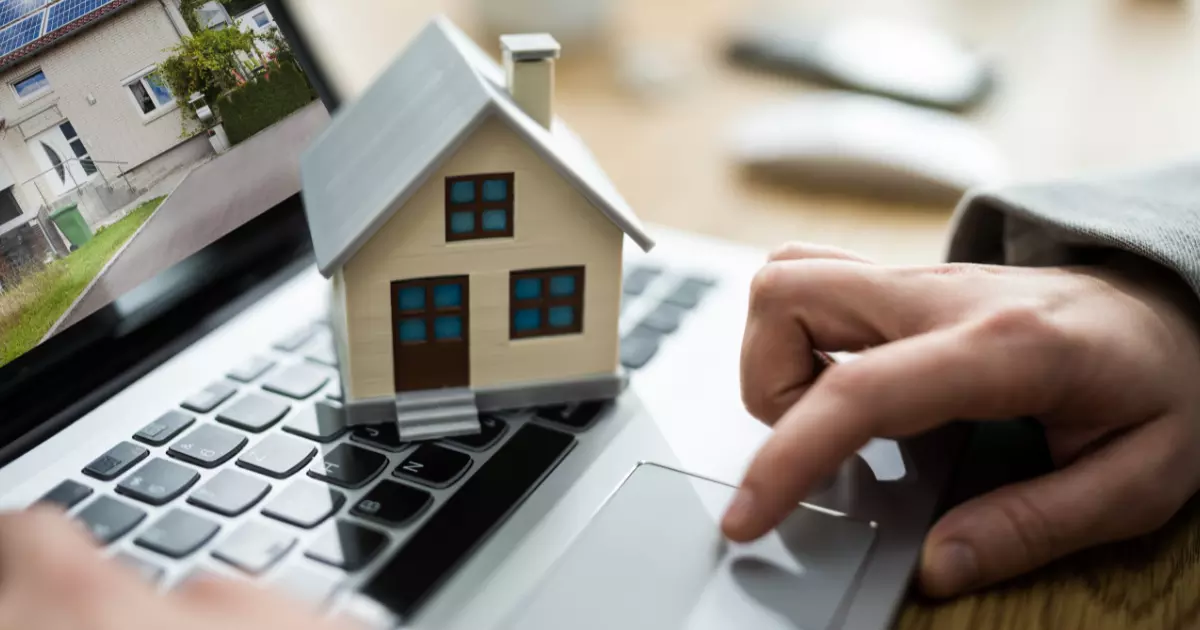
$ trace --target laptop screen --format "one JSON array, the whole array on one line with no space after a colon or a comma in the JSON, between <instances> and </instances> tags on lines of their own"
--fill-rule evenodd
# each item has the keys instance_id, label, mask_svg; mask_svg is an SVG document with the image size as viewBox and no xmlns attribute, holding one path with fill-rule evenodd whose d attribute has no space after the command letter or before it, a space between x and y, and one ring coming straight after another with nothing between
<instances>
[{"instance_id":1,"label":"laptop screen","mask_svg":"<svg viewBox=\"0 0 1200 630\"><path fill-rule=\"evenodd\" d=\"M91 345L107 340L106 360L115 360L114 343L200 290L199 276L255 263L269 248L287 246L289 253L308 242L298 205L300 153L329 120L326 110L279 26L278 11L258 0L0 0L0 410L6 406L5 389L56 362L57 377L79 370ZM246 232L271 233L270 244L250 247ZM220 245L242 247L242 259L216 253Z\"/></svg>"}]
</instances>

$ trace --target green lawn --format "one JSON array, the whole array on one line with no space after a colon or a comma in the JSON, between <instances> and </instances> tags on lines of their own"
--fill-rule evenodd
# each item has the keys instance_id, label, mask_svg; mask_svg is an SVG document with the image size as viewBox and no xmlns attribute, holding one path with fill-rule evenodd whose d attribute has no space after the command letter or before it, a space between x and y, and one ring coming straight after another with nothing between
<instances>
[{"instance_id":1,"label":"green lawn","mask_svg":"<svg viewBox=\"0 0 1200 630\"><path fill-rule=\"evenodd\" d=\"M41 271L24 279L18 286L5 288L5 292L0 295L0 366L8 363L35 346L70 306L108 261L149 217L166 197L158 197L143 204L115 223L99 230L90 241L66 257L49 264Z\"/></svg>"}]
</instances>

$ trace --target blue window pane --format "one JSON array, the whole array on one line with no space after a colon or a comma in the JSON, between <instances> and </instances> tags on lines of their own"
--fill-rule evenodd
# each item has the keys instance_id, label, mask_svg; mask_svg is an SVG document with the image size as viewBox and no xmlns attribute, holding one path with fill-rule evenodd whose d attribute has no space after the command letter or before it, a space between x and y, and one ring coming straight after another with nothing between
<instances>
[{"instance_id":1,"label":"blue window pane","mask_svg":"<svg viewBox=\"0 0 1200 630\"><path fill-rule=\"evenodd\" d=\"M553 328L565 328L573 326L575 318L574 311L574 307L568 306L559 306L550 308L548 314L548 319L549 325Z\"/></svg>"},{"instance_id":2,"label":"blue window pane","mask_svg":"<svg viewBox=\"0 0 1200 630\"><path fill-rule=\"evenodd\" d=\"M462 320L461 316L442 316L435 319L434 324L435 332L434 330L435 339L440 340L462 339Z\"/></svg>"},{"instance_id":3,"label":"blue window pane","mask_svg":"<svg viewBox=\"0 0 1200 630\"><path fill-rule=\"evenodd\" d=\"M421 342L426 341L427 337L426 326L424 320L418 319L407 319L401 321L399 327L400 340L403 342Z\"/></svg>"},{"instance_id":4,"label":"blue window pane","mask_svg":"<svg viewBox=\"0 0 1200 630\"><path fill-rule=\"evenodd\" d=\"M485 180L483 183L482 196L484 201L503 201L507 199L508 191L507 180Z\"/></svg>"},{"instance_id":5,"label":"blue window pane","mask_svg":"<svg viewBox=\"0 0 1200 630\"><path fill-rule=\"evenodd\" d=\"M507 216L505 210L487 210L482 213L482 226L485 231L491 231L502 232L507 230Z\"/></svg>"},{"instance_id":6,"label":"blue window pane","mask_svg":"<svg viewBox=\"0 0 1200 630\"><path fill-rule=\"evenodd\" d=\"M540 313L538 309L523 309L517 311L514 316L513 323L513 328L518 332L530 331L540 328Z\"/></svg>"},{"instance_id":7,"label":"blue window pane","mask_svg":"<svg viewBox=\"0 0 1200 630\"><path fill-rule=\"evenodd\" d=\"M551 296L556 296L560 297L574 295L576 288L575 276L555 276L550 279L549 288Z\"/></svg>"},{"instance_id":8,"label":"blue window pane","mask_svg":"<svg viewBox=\"0 0 1200 630\"><path fill-rule=\"evenodd\" d=\"M452 203L469 203L474 201L475 197L474 182L470 181L461 181L451 184L451 192L450 194Z\"/></svg>"},{"instance_id":9,"label":"blue window pane","mask_svg":"<svg viewBox=\"0 0 1200 630\"><path fill-rule=\"evenodd\" d=\"M400 310L405 311L424 310L425 306L425 289L422 287L406 287L399 290L399 306Z\"/></svg>"},{"instance_id":10,"label":"blue window pane","mask_svg":"<svg viewBox=\"0 0 1200 630\"><path fill-rule=\"evenodd\" d=\"M447 308L460 307L462 304L462 285L454 284L452 285L442 285L434 287L434 304L436 308Z\"/></svg>"},{"instance_id":11,"label":"blue window pane","mask_svg":"<svg viewBox=\"0 0 1200 630\"><path fill-rule=\"evenodd\" d=\"M456 212L451 214L451 232L457 234L469 233L474 231L475 220L473 212Z\"/></svg>"},{"instance_id":12,"label":"blue window pane","mask_svg":"<svg viewBox=\"0 0 1200 630\"><path fill-rule=\"evenodd\" d=\"M536 299L541 297L541 280L536 278L523 278L516 281L514 289L514 297L519 300Z\"/></svg>"}]
</instances>

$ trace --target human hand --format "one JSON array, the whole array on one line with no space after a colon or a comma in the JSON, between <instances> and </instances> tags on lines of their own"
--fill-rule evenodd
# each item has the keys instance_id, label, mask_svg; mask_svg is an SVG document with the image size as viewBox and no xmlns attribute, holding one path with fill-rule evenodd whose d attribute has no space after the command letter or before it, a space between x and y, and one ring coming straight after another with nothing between
<instances>
[{"instance_id":1,"label":"human hand","mask_svg":"<svg viewBox=\"0 0 1200 630\"><path fill-rule=\"evenodd\" d=\"M1057 470L1042 477L999 489L950 510L930 531L921 557L920 580L928 595L949 596L1007 579L1084 547L1141 535L1158 528L1194 493L1200 481L1200 336L1194 297L1175 276L1144 262L1122 259L1117 266L1037 269L956 264L905 268L878 266L837 249L793 244L778 251L754 280L742 359L742 395L749 411L776 429L748 469L742 488L722 523L727 537L745 542L765 534L872 437L897 438L916 434L952 421L1034 416L1042 423ZM862 352L857 360L827 368L815 380L813 350Z\"/></svg>"},{"instance_id":2,"label":"human hand","mask_svg":"<svg viewBox=\"0 0 1200 630\"><path fill-rule=\"evenodd\" d=\"M47 508L35 508L27 512L0 515L0 630L215 630L262 630L266 628L286 628L290 630L352 630L346 623L322 619L308 607L249 584L214 580L196 581L162 595L118 562L103 557L82 527Z\"/></svg>"}]
</instances>

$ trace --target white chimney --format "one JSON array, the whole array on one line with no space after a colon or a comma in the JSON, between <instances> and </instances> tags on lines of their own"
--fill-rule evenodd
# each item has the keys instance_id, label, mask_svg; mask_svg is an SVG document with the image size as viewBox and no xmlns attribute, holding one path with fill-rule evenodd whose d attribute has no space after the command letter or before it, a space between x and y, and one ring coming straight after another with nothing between
<instances>
[{"instance_id":1,"label":"white chimney","mask_svg":"<svg viewBox=\"0 0 1200 630\"><path fill-rule=\"evenodd\" d=\"M508 88L515 102L527 115L549 130L553 118L555 60L560 56L561 46L549 33L530 34L505 35L500 38L503 51L503 60L506 71Z\"/></svg>"}]
</instances>

